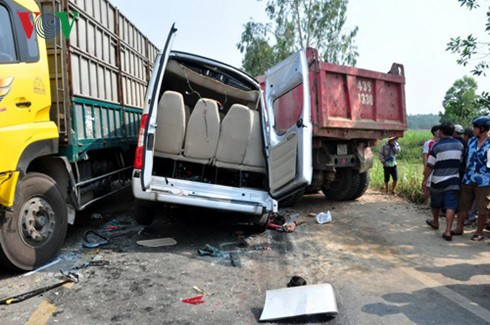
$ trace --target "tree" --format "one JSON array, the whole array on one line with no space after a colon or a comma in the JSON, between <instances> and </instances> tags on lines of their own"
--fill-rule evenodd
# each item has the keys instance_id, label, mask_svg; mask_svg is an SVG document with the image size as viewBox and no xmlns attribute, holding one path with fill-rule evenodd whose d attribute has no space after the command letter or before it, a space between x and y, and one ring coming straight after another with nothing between
<instances>
[{"instance_id":1,"label":"tree","mask_svg":"<svg viewBox=\"0 0 490 325\"><path fill-rule=\"evenodd\" d=\"M255 22L251 20L244 25L244 29L237 47L244 56L242 63L243 69L252 75L261 75L269 68L301 48L313 47L317 49L322 57L327 62L350 65L355 65L358 54L357 49L354 45L354 39L358 31L358 27L344 33L348 0L268 0L266 7L266 12L270 22L266 23Z\"/></svg>"},{"instance_id":2,"label":"tree","mask_svg":"<svg viewBox=\"0 0 490 325\"><path fill-rule=\"evenodd\" d=\"M465 66L476 57L479 62L476 63L471 73L478 76L483 75L485 76L490 64L486 59L490 51L490 42L486 41L481 41L476 37L471 34L465 38L460 36L453 38L451 38L446 50L460 55L456 62L459 64ZM479 7L479 0L458 0L462 6L466 6L470 11ZM485 27L485 31L490 37L490 5L487 11L487 21Z\"/></svg>"},{"instance_id":3,"label":"tree","mask_svg":"<svg viewBox=\"0 0 490 325\"><path fill-rule=\"evenodd\" d=\"M478 86L474 78L470 76L465 76L461 79L456 80L446 93L442 104L445 110L444 114L440 113L440 122L448 122L457 123L465 126L469 126L473 118L482 114L482 109L477 102L478 96L476 93Z\"/></svg>"}]
</instances>

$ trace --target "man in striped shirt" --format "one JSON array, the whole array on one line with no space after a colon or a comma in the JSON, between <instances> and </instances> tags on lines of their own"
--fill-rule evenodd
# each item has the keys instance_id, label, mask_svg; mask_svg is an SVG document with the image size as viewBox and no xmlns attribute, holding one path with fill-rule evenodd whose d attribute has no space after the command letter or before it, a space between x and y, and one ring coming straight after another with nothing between
<instances>
[{"instance_id":1,"label":"man in striped shirt","mask_svg":"<svg viewBox=\"0 0 490 325\"><path fill-rule=\"evenodd\" d=\"M427 219L426 223L434 229L439 229L439 221L438 217L441 208L446 208L446 229L442 236L446 240L452 240L451 228L454 220L455 211L458 207L458 197L460 185L460 180L459 171L464 149L462 143L452 137L454 130L453 124L449 123L442 123L440 127L440 140L434 144L428 158L424 171L424 180L421 186L426 187L426 183L429 176L432 172L432 177L430 187L430 195L433 220Z\"/></svg>"}]
</instances>

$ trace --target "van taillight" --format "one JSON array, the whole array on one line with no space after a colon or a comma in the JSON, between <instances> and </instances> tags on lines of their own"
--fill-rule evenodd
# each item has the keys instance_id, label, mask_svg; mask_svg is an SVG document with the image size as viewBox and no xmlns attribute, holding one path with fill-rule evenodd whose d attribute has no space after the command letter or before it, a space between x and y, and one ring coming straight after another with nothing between
<instances>
[{"instance_id":1,"label":"van taillight","mask_svg":"<svg viewBox=\"0 0 490 325\"><path fill-rule=\"evenodd\" d=\"M134 169L142 169L143 165L144 143L144 137L148 116L148 114L143 114L141 118L139 131L138 140L135 156L134 167Z\"/></svg>"}]
</instances>

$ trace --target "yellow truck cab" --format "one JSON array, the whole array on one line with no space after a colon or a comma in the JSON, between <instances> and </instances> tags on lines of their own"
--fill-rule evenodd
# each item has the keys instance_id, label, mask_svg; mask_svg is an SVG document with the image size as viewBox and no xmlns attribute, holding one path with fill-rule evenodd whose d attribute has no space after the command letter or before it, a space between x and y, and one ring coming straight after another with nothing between
<instances>
[{"instance_id":1,"label":"yellow truck cab","mask_svg":"<svg viewBox=\"0 0 490 325\"><path fill-rule=\"evenodd\" d=\"M107 0L100 0L96 8L90 2L76 2L72 0L0 0L0 247L0 265L16 269L29 270L45 264L55 257L63 243L68 225L74 222L76 213L94 202L129 186L140 118L146 90L157 48L125 17Z\"/></svg>"}]
</instances>

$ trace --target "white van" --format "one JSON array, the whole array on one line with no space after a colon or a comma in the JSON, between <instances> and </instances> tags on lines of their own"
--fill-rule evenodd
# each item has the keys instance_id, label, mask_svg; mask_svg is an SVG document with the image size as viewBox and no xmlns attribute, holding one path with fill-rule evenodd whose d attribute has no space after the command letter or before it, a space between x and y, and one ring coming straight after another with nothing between
<instances>
[{"instance_id":1,"label":"white van","mask_svg":"<svg viewBox=\"0 0 490 325\"><path fill-rule=\"evenodd\" d=\"M239 212L256 216L252 219L255 224L262 226L267 223L269 214L278 210L278 201L303 189L311 182L312 172L312 129L310 120L310 101L308 79L308 67L304 50L298 52L266 72L265 91L262 91L258 81L240 70L220 62L188 53L171 51L171 43L177 31L173 26L163 52L156 59L155 68L148 87L141 124L132 180L132 189L137 202L136 220L144 225L152 222L154 205L149 202L158 202ZM302 116L288 129L277 130L274 126L277 120L291 110L282 109L281 96L298 87L302 87L303 99Z\"/></svg>"}]
</instances>

